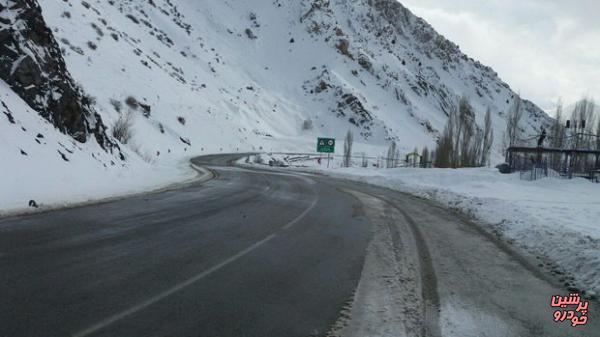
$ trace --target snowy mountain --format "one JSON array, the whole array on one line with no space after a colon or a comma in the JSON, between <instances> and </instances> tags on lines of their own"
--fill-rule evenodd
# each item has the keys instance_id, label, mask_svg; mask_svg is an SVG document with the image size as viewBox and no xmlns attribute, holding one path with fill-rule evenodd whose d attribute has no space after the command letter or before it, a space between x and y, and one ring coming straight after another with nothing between
<instances>
[{"instance_id":1,"label":"snowy mountain","mask_svg":"<svg viewBox=\"0 0 600 337\"><path fill-rule=\"evenodd\" d=\"M38 0L45 21L61 51L37 48L23 35L19 35L19 25L32 20L19 12L22 1L1 0L0 46L7 44L5 35L21 45L17 58L11 59L9 72L28 55L39 64L64 57L66 69L59 72L73 77L72 93L82 107L81 118L86 121L87 134L94 125L103 125L96 134L112 135L116 123L124 118L132 121L133 133L127 144L120 146L127 159L117 167L129 166L141 159L150 163L166 163L192 155L214 152L256 151L313 151L316 136L331 136L342 139L347 130L353 130L357 149L374 155L383 153L393 138L401 149L409 151L416 147L433 146L447 119L448 113L462 95L468 97L477 113L476 120L482 126L486 107L492 108L496 139L495 146L498 158L504 126L504 115L516 94L489 68L463 54L456 45L439 34L427 23L394 0L296 0L216 1ZM30 119L32 108L62 131L74 137L71 151L93 145L81 145L81 141L104 142L75 134L83 127L69 128L55 118L48 118L49 102L29 99L11 77L3 77L15 93L2 92L3 107L17 120ZM30 153L44 152L61 159L54 149L33 150L40 142L31 143L38 130L16 131L20 125L8 126L1 122L2 134L10 134L10 142L3 142L0 152L18 166L33 158L19 154L21 150ZM526 134L531 134L549 119L534 103L526 102L526 113L521 126ZM118 161L117 151L99 162L105 166ZM40 119L34 122L51 134L47 122ZM47 88L44 97L58 97Z\"/></svg>"}]
</instances>

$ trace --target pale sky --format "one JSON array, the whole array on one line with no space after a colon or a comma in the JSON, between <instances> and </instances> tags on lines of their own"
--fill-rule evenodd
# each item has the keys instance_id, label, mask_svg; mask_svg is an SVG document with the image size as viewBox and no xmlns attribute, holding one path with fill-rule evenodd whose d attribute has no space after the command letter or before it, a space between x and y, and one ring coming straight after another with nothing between
<instances>
[{"instance_id":1,"label":"pale sky","mask_svg":"<svg viewBox=\"0 0 600 337\"><path fill-rule=\"evenodd\" d=\"M500 77L525 98L531 100L543 109L552 109L560 96L567 106L584 96L600 98L600 0L594 0L399 0L405 6L428 22L445 37L459 45L463 52L497 71Z\"/></svg>"}]
</instances>

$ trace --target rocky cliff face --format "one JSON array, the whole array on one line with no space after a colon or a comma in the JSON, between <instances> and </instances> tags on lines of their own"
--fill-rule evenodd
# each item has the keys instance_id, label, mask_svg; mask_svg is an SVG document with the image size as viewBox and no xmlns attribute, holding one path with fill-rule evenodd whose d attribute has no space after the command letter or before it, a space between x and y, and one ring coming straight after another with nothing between
<instances>
[{"instance_id":1,"label":"rocky cliff face","mask_svg":"<svg viewBox=\"0 0 600 337\"><path fill-rule=\"evenodd\" d=\"M36 0L7 0L0 3L0 77L30 106L62 132L71 136L79 142L85 142L90 135L94 135L99 144L106 148L110 143L105 134L105 128L100 117L90 105L90 97L85 95L75 83L68 72L60 50L51 31L47 26L42 15L42 11Z\"/></svg>"}]
</instances>

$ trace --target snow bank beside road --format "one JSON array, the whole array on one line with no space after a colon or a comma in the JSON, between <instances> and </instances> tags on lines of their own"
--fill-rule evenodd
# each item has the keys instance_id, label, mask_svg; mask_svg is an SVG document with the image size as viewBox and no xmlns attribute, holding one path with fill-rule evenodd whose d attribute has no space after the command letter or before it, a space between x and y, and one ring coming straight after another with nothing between
<instances>
[{"instance_id":1,"label":"snow bank beside road","mask_svg":"<svg viewBox=\"0 0 600 337\"><path fill-rule=\"evenodd\" d=\"M575 279L571 283L566 275L562 281L568 286L575 285L598 292L600 288L600 186L581 179L569 180L548 179L531 182L520 180L518 175L499 175L496 169L483 169L402 169L380 170L344 169L333 170L337 174L341 174L345 177L400 190L442 203L452 208L456 208L480 220L488 225L490 230L502 235L511 242L538 256L543 256L549 259L549 268L556 269L556 273L567 272Z\"/></svg>"},{"instance_id":2,"label":"snow bank beside road","mask_svg":"<svg viewBox=\"0 0 600 337\"><path fill-rule=\"evenodd\" d=\"M29 107L22 99L15 94L5 82L0 80L0 159L0 215L36 210L28 205L30 200L34 200L42 209L55 208L75 203L80 203L160 189L172 184L195 178L198 172L190 168L189 158L179 154L163 153L160 157L156 155L148 155L147 162L128 148L122 145L122 151L128 160L124 161L102 149L92 138L85 143L78 143L71 138L57 131L54 126Z\"/></svg>"},{"instance_id":3,"label":"snow bank beside road","mask_svg":"<svg viewBox=\"0 0 600 337\"><path fill-rule=\"evenodd\" d=\"M522 181L517 174L501 175L496 169L486 168L464 169L430 169L408 168L386 169L364 168L341 168L336 161L328 170L324 160L320 166L313 160L293 164L304 165L304 169L395 189L439 202L451 208L459 209L484 223L488 230L502 236L509 242L539 257L541 264L551 270L567 286L572 286L598 293L600 289L600 184L594 184L582 179L565 180L555 179L546 179L535 181ZM264 160L267 164L270 156L264 156ZM274 156L283 159L284 155Z\"/></svg>"},{"instance_id":4,"label":"snow bank beside road","mask_svg":"<svg viewBox=\"0 0 600 337\"><path fill-rule=\"evenodd\" d=\"M0 216L52 209L91 202L97 202L112 198L119 198L146 192L158 190L177 184L194 180L199 174L191 168L188 159L172 165L140 165L136 167L105 169L100 169L94 166L83 165L79 168L87 170L86 174L73 174L73 165L66 168L59 165L49 165L40 167L34 165L12 169L7 171L12 178L0 180ZM28 207L29 200L33 200L38 204L39 208Z\"/></svg>"}]
</instances>

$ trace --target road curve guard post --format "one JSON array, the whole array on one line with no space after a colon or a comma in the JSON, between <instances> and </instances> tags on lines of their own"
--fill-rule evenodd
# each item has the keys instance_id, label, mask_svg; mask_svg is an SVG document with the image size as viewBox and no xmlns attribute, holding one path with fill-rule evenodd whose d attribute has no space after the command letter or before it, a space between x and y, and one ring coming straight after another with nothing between
<instances>
[{"instance_id":1,"label":"road curve guard post","mask_svg":"<svg viewBox=\"0 0 600 337\"><path fill-rule=\"evenodd\" d=\"M317 141L317 152L320 153L327 153L327 168L329 168L330 160L331 159L330 154L335 152L335 139L333 138L318 138Z\"/></svg>"}]
</instances>

